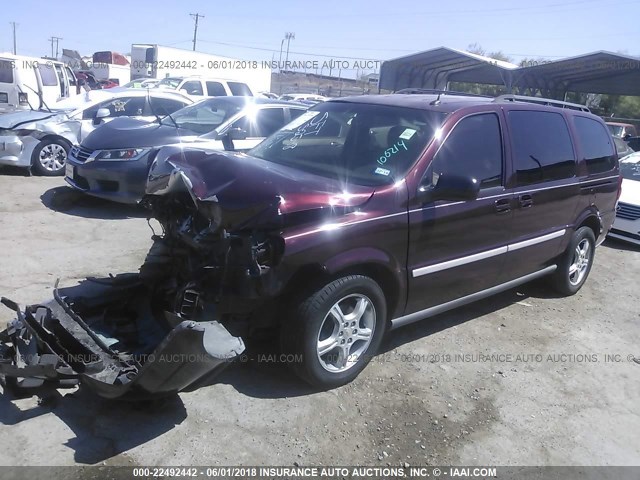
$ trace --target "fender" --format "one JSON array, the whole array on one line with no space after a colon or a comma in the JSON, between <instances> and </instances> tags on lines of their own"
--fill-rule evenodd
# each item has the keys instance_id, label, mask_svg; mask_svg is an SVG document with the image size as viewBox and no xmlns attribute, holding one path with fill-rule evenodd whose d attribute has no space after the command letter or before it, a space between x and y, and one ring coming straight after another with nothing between
<instances>
[{"instance_id":1,"label":"fender","mask_svg":"<svg viewBox=\"0 0 640 480\"><path fill-rule=\"evenodd\" d=\"M354 271L361 270L374 276L389 297L389 313L393 316L403 312L406 304L406 292L408 291L406 267L399 264L393 256L383 250L372 247L357 247L338 254L324 261L321 266L325 272L332 276L342 271L349 270Z\"/></svg>"}]
</instances>

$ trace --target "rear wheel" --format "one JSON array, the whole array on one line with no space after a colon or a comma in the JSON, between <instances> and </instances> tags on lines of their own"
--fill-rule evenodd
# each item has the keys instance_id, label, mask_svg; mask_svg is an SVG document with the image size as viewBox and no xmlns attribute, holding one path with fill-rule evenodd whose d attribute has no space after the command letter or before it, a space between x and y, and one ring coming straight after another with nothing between
<instances>
[{"instance_id":1,"label":"rear wheel","mask_svg":"<svg viewBox=\"0 0 640 480\"><path fill-rule=\"evenodd\" d=\"M43 139L35 148L32 155L32 164L33 168L38 174L46 176L59 176L64 174L68 153L70 149L69 144L62 140L56 139Z\"/></svg>"},{"instance_id":2,"label":"rear wheel","mask_svg":"<svg viewBox=\"0 0 640 480\"><path fill-rule=\"evenodd\" d=\"M293 354L289 363L297 375L314 386L324 389L337 387L353 380L365 367L380 345L386 329L386 303L383 292L377 283L369 277L357 275L350 275L335 280L298 302L291 314L282 326L281 339L284 353Z\"/></svg>"},{"instance_id":3,"label":"rear wheel","mask_svg":"<svg viewBox=\"0 0 640 480\"><path fill-rule=\"evenodd\" d=\"M553 285L556 290L564 295L573 295L583 286L590 272L593 262L595 251L595 237L591 228L587 227L581 227L576 231L553 276Z\"/></svg>"}]
</instances>

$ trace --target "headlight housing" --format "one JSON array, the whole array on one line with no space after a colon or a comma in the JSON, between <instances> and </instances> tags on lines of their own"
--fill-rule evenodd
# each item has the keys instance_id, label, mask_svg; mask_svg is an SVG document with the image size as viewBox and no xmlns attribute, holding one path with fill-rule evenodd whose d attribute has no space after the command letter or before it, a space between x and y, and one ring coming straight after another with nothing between
<instances>
[{"instance_id":1,"label":"headlight housing","mask_svg":"<svg viewBox=\"0 0 640 480\"><path fill-rule=\"evenodd\" d=\"M126 149L101 150L92 156L94 160L105 161L127 161L136 160L140 158L151 150L147 148L130 148Z\"/></svg>"}]
</instances>

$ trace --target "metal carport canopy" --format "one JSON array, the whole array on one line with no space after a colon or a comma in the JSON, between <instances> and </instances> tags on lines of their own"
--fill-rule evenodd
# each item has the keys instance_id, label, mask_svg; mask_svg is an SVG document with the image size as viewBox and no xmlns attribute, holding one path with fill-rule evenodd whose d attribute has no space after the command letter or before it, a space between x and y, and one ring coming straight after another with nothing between
<instances>
[{"instance_id":1,"label":"metal carport canopy","mask_svg":"<svg viewBox=\"0 0 640 480\"><path fill-rule=\"evenodd\" d=\"M395 91L406 88L446 89L449 82L454 81L506 86L509 92L531 88L565 93L569 91L587 93L598 93L624 95L640 95L640 59L634 57L602 51L527 67L519 67L513 64L445 47L434 49L386 61L381 66L379 88Z\"/></svg>"}]
</instances>

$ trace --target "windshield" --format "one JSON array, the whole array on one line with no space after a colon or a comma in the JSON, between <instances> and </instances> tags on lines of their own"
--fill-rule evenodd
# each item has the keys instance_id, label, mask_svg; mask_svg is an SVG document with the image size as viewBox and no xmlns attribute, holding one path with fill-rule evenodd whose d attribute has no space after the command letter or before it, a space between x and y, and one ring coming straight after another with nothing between
<instances>
[{"instance_id":1,"label":"windshield","mask_svg":"<svg viewBox=\"0 0 640 480\"><path fill-rule=\"evenodd\" d=\"M341 102L327 102L316 106L268 138L248 154L272 162L293 167L311 173L361 185L371 186L389 184L403 178L428 144L446 117L444 113L401 107Z\"/></svg>"},{"instance_id":2,"label":"windshield","mask_svg":"<svg viewBox=\"0 0 640 480\"><path fill-rule=\"evenodd\" d=\"M176 89L181 82L183 80L180 78L165 78L161 80L156 84L156 87L163 87L167 88Z\"/></svg>"},{"instance_id":3,"label":"windshield","mask_svg":"<svg viewBox=\"0 0 640 480\"><path fill-rule=\"evenodd\" d=\"M627 156L620 160L620 173L624 179L631 180L640 181L640 152L636 152Z\"/></svg>"},{"instance_id":4,"label":"windshield","mask_svg":"<svg viewBox=\"0 0 640 480\"><path fill-rule=\"evenodd\" d=\"M178 125L178 127L190 130L199 134L204 134L212 131L241 110L244 104L235 102L231 102L223 98L213 98L215 99L204 100L195 104L182 108L171 115L171 118L165 117L159 122L164 125L173 126Z\"/></svg>"}]
</instances>

